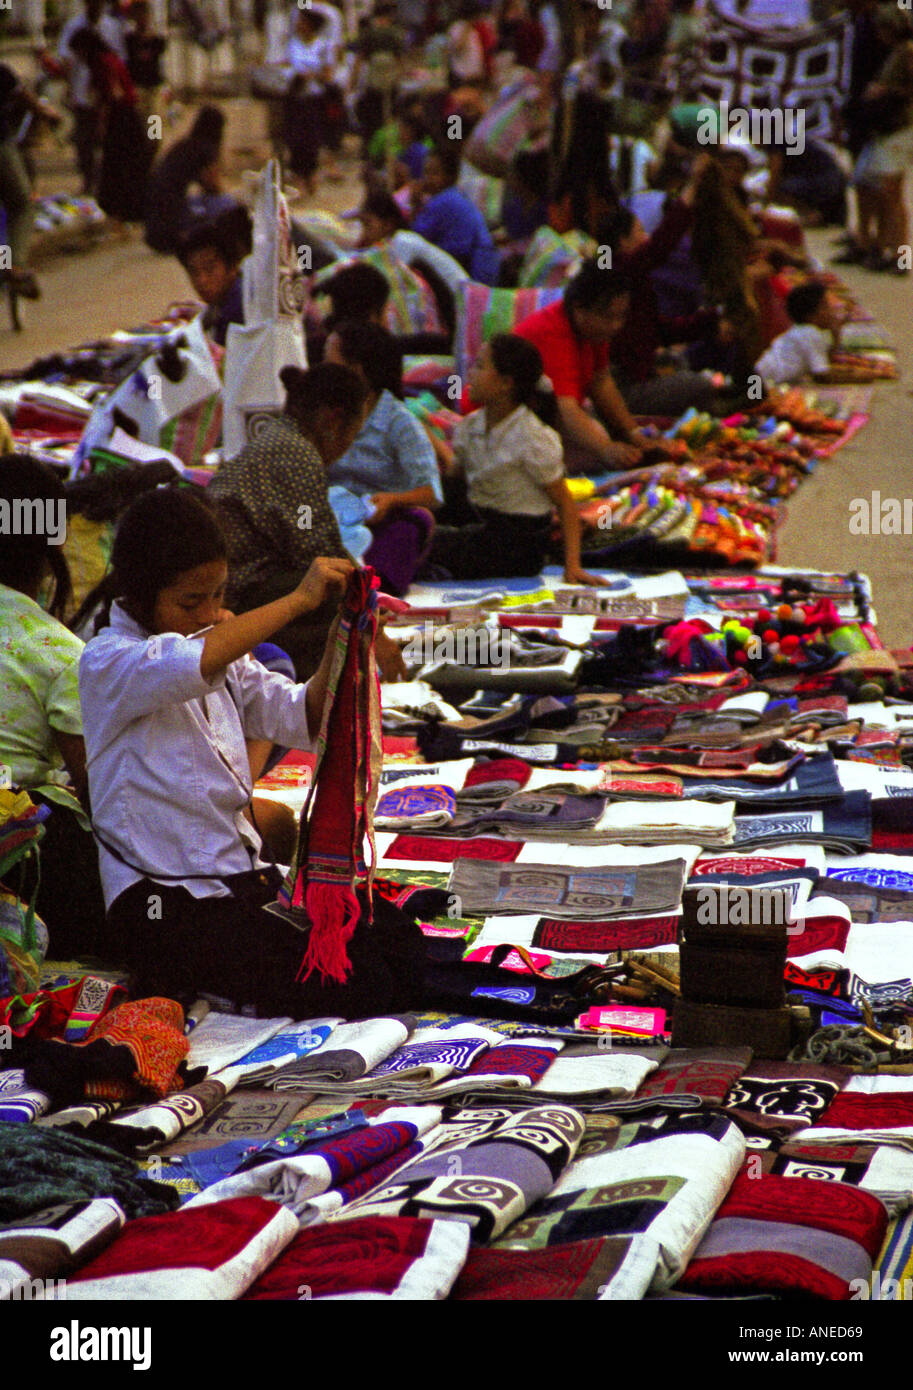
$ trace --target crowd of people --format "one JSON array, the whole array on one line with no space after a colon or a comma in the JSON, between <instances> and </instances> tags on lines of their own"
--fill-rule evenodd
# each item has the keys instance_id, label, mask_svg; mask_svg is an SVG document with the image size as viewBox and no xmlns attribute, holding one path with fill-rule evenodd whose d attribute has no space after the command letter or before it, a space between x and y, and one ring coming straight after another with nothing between
<instances>
[{"instance_id":1,"label":"crowd of people","mask_svg":"<svg viewBox=\"0 0 913 1390\"><path fill-rule=\"evenodd\" d=\"M361 137L364 183L357 248L304 232L315 270L305 322L310 368L285 367L286 408L239 453L222 461L206 491L152 488L142 477L119 511L109 574L80 615L80 638L66 626L68 582L62 555L37 535L6 538L0 557L1 762L34 799L55 804L37 899L57 953L131 945L130 965L168 987L166 960L223 994L253 970L243 921L276 890L269 846L288 845L289 825L258 820L252 784L276 751L319 728L337 599L355 562L373 566L386 593L403 596L414 579L535 576L558 553L567 583L591 585L569 478L618 475L664 456L664 442L644 421L694 408L724 414L745 402L753 382L852 381L853 369L832 364L842 320L827 286L764 213L767 199L789 195L802 211L845 221L837 159L829 153L827 201L819 200L821 167L793 176L781 151L701 141L700 46L708 35L693 4L640 0L607 19L595 4L577 17L588 46L575 61L566 13L548 0L506 0L495 10L465 2L454 12L381 0L346 46L339 11L315 0L290 23L283 130L289 171L312 202L323 178L335 180L346 129ZM56 58L67 78L79 173L113 220L142 222L151 249L181 258L216 350L245 316L241 265L251 249L250 215L224 183L224 113L204 105L188 133L155 156L146 129L161 83L162 40L150 30L147 0L125 13L90 0L62 32ZM913 39L903 10L871 0L854 0L853 86L841 117L854 155L858 220L846 257L896 269L913 107ZM403 354L453 352L457 303L467 283L497 291L552 290L553 294L481 343L465 377L443 397L462 414L448 441L404 395ZM497 107L507 75L524 86L530 118L503 171L502 207L486 216L466 174L471 142ZM15 276L27 287L28 224L9 115L0 126L0 195L7 213ZM623 103L649 105L655 122L643 180L625 188L613 140ZM32 459L0 459L0 498L63 499L54 475ZM137 930L150 884L167 883L187 934L180 939ZM418 45L446 79L429 93L392 95L391 71ZM380 628L376 656L386 680L405 674L399 649ZM229 899L235 916L214 952L213 903ZM662 73L688 72L676 101L661 97ZM278 671L246 657L263 643L280 647ZM770 163L767 195L745 187L760 158ZM2 111L23 88L0 67ZM614 50L628 77L615 89Z\"/></svg>"}]
</instances>

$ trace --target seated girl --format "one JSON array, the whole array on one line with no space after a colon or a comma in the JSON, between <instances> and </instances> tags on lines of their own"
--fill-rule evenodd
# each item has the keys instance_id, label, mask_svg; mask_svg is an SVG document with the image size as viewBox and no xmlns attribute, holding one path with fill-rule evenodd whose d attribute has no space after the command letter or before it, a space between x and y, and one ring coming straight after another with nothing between
<instances>
[{"instance_id":1,"label":"seated girl","mask_svg":"<svg viewBox=\"0 0 913 1390\"><path fill-rule=\"evenodd\" d=\"M204 991L272 1014L357 1016L406 1005L414 995L408 976L421 952L415 930L398 915L357 930L348 947L352 971L345 985L326 984L318 974L296 983L307 937L262 908L275 898L282 873L262 861L260 837L245 815L252 792L245 739L264 739L309 750L320 728L331 655L329 644L314 678L301 686L247 658L252 648L342 590L353 567L346 558L318 556L292 592L239 617L226 616L222 606L228 578L227 546L215 510L192 491L179 488L158 489L136 501L119 523L111 559L119 597L111 609L111 623L84 648L79 674L90 791L107 914L103 936L105 953L131 968L140 994L164 995L185 1001Z\"/></svg>"},{"instance_id":2,"label":"seated girl","mask_svg":"<svg viewBox=\"0 0 913 1390\"><path fill-rule=\"evenodd\" d=\"M436 510L443 498L434 450L425 431L402 402L402 356L396 340L384 328L366 321L348 320L337 324L327 341L324 360L355 370L367 389L366 419L355 441L329 468L330 481L357 495L370 498L373 510L367 522L373 532L373 542L363 557L380 575L385 588L398 595L404 594L425 555L434 521L428 510Z\"/></svg>"},{"instance_id":3,"label":"seated girl","mask_svg":"<svg viewBox=\"0 0 913 1390\"><path fill-rule=\"evenodd\" d=\"M30 524L30 534L4 534L0 557L0 786L25 788L34 803L51 807L40 849L40 882L35 908L49 929L51 957L62 960L93 949L104 912L96 851L82 801L86 785L85 752L77 680L83 642L60 622L72 588L62 548L66 506L64 488L51 469L31 458L12 454L0 457L0 512L14 505L27 506L30 523L37 514L43 521L41 528ZM28 901L39 880L33 859L28 861L22 891Z\"/></svg>"},{"instance_id":4,"label":"seated girl","mask_svg":"<svg viewBox=\"0 0 913 1390\"><path fill-rule=\"evenodd\" d=\"M555 408L553 397L541 391L542 359L537 348L514 334L498 334L482 347L468 375L469 398L480 407L456 426L453 443L453 471L464 476L472 517L467 525L438 527L431 549L430 564L445 568L454 579L531 576L539 574L548 556L553 508L558 508L565 553L564 581L571 583L596 584L600 581L585 572L580 565L580 519L566 482L561 441L556 431L535 413Z\"/></svg>"}]
</instances>

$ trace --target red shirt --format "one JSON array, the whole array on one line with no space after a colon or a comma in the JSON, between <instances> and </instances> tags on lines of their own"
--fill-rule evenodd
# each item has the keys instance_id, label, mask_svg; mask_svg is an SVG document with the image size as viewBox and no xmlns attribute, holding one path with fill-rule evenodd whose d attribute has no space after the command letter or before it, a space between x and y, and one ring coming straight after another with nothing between
<instances>
[{"instance_id":1,"label":"red shirt","mask_svg":"<svg viewBox=\"0 0 913 1390\"><path fill-rule=\"evenodd\" d=\"M532 314L514 328L513 332L535 345L542 356L545 374L550 378L556 397L571 397L582 404L589 394L592 383L607 368L609 361L609 346L607 342L590 341L576 334L565 310L563 299L559 300Z\"/></svg>"}]
</instances>

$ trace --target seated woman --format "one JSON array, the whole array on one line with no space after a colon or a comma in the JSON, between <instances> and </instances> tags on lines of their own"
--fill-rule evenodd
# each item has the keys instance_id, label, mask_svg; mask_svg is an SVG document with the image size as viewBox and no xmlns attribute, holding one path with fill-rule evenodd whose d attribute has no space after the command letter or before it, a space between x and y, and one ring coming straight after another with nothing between
<instances>
[{"instance_id":1,"label":"seated woman","mask_svg":"<svg viewBox=\"0 0 913 1390\"><path fill-rule=\"evenodd\" d=\"M454 435L454 472L464 475L469 504L476 517L468 525L439 527L432 545L430 563L445 568L453 578L536 576L545 564L550 544L553 507L558 508L564 543L566 583L599 583L580 567L580 519L566 482L560 435L537 415L537 409L558 416L553 395L541 391L542 358L535 346L512 334L498 334L482 347L468 375L469 396L480 408L458 423Z\"/></svg>"},{"instance_id":2,"label":"seated woman","mask_svg":"<svg viewBox=\"0 0 913 1390\"><path fill-rule=\"evenodd\" d=\"M232 567L227 596L228 608L243 613L291 593L299 576L319 555L348 559L328 497L327 469L350 448L363 424L367 389L353 370L326 362L306 372L286 366L280 375L287 394L284 412L267 425L237 456L222 463L207 490L219 505ZM292 657L298 679L307 679L317 669L333 615L331 606L324 605L306 614L292 616L274 635L275 642ZM378 636L378 663L387 679L402 670L397 647L383 635Z\"/></svg>"},{"instance_id":3,"label":"seated woman","mask_svg":"<svg viewBox=\"0 0 913 1390\"><path fill-rule=\"evenodd\" d=\"M326 982L318 973L296 982L307 938L278 917L261 911L275 896L283 875L260 858L261 840L245 815L252 791L245 739L266 739L310 750L320 727L332 651L328 647L312 680L301 686L247 658L250 649L340 594L353 567L346 558L318 556L286 595L239 617L226 616L222 607L229 575L226 539L213 508L187 489L177 487L152 491L135 503L120 521L111 556L119 597L111 608L111 625L92 639L82 655L79 677L94 820L107 913L103 935L105 953L130 967L140 993L189 1000L203 990L271 1014L356 1016L408 1005L416 996L409 972L420 970L421 944L417 930L398 916L356 933L348 947L352 970L345 984Z\"/></svg>"},{"instance_id":4,"label":"seated woman","mask_svg":"<svg viewBox=\"0 0 913 1390\"><path fill-rule=\"evenodd\" d=\"M49 929L51 957L62 960L94 950L104 911L96 852L82 801L86 788L86 761L76 672L84 643L60 622L70 594L70 576L62 550L66 502L62 484L48 467L28 457L10 454L0 457L0 511L14 505L28 506L30 518L43 515L43 527L31 526L32 534L4 534L0 555L0 785L26 788L34 803L51 807L40 849L40 883L35 908ZM27 863L23 895L29 900L39 879L33 860ZM50 609L41 606L51 581Z\"/></svg>"},{"instance_id":5,"label":"seated woman","mask_svg":"<svg viewBox=\"0 0 913 1390\"><path fill-rule=\"evenodd\" d=\"M367 389L367 417L356 440L328 471L331 482L347 488L350 493L370 498L374 509L367 523L375 533L373 543L364 555L365 562L377 570L386 589L399 596L406 592L426 553L434 523L428 509L435 510L443 499L434 450L425 431L402 403L402 356L395 338L379 325L348 319L336 325L325 347L325 361L356 370Z\"/></svg>"}]
</instances>

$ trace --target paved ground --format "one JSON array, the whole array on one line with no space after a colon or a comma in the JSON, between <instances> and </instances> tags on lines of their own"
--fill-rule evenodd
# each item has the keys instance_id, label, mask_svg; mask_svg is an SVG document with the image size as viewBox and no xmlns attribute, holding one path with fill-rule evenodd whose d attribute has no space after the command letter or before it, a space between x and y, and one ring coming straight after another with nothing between
<instances>
[{"instance_id":1,"label":"paved ground","mask_svg":"<svg viewBox=\"0 0 913 1390\"><path fill-rule=\"evenodd\" d=\"M851 444L821 466L790 502L788 519L780 535L780 562L865 571L872 577L882 635L889 646L913 643L913 536L852 535L849 530L850 502L878 490L885 497L913 497L913 405L908 364L913 360L913 275L904 279L850 271L846 278L890 335L900 354L901 379L876 386L872 419ZM106 241L86 252L59 257L40 268L44 297L39 303L26 306L26 332L10 332L0 306L0 364L17 368L44 354L146 319L174 300L188 297L189 286L178 263L150 252L135 231L127 243ZM234 174L245 166L254 167L268 152L265 112L258 103L230 102L229 146ZM355 205L358 195L356 161L349 159L350 176L343 185L323 183L317 203L338 210ZM67 186L66 161L45 161L41 191L55 191ZM810 244L823 259L830 253L830 237L813 233Z\"/></svg>"}]
</instances>

